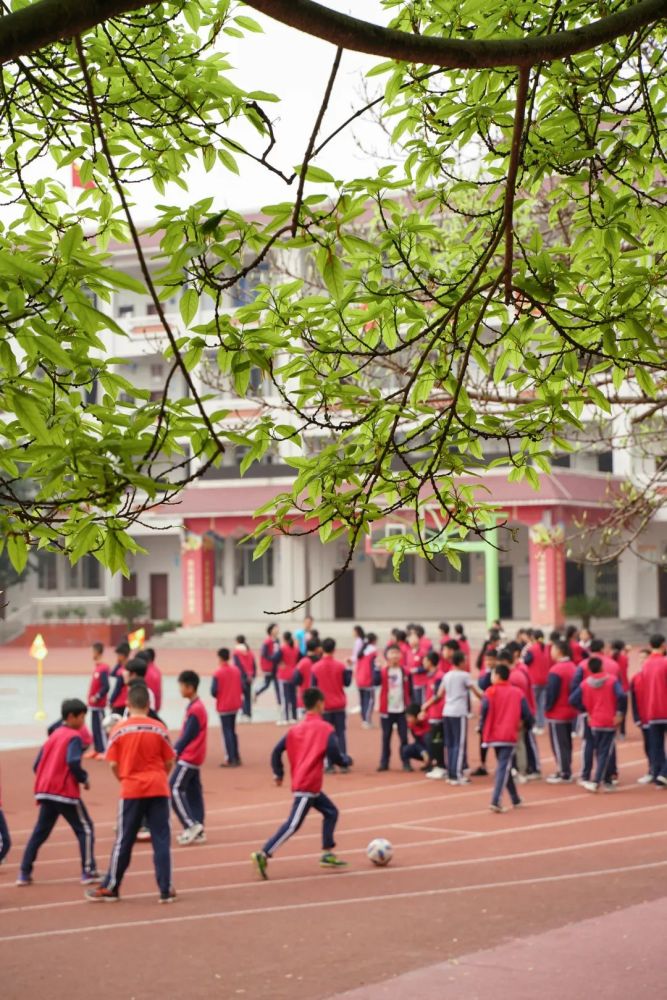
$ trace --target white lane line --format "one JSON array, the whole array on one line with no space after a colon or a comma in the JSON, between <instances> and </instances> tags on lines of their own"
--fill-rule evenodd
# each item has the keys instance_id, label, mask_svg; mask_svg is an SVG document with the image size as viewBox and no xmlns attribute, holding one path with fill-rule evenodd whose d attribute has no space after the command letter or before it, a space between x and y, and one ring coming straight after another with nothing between
<instances>
[{"instance_id":1,"label":"white lane line","mask_svg":"<svg viewBox=\"0 0 667 1000\"><path fill-rule=\"evenodd\" d=\"M10 935L0 937L0 944L39 939L74 936L117 930L127 930L142 927L207 921L249 916L255 916L368 903L383 905L391 901L442 896L525 886L533 887L538 884L557 883L654 869L667 866L667 860L636 865L624 866L532 878L470 884L456 887L354 897L248 908L240 910L226 910L166 918L159 918L65 928Z\"/></svg>"},{"instance_id":2,"label":"white lane line","mask_svg":"<svg viewBox=\"0 0 667 1000\"><path fill-rule=\"evenodd\" d=\"M619 845L623 843L654 839L667 836L667 829L656 832L573 845L500 855L495 855L405 866L393 865L386 869L390 874L412 873L426 870L453 868L486 863L511 862L561 853ZM76 899L8 908L0 911L0 917L6 915L76 906L84 906L88 905L84 899ZM260 884L255 877L251 881L190 887L183 891L183 895L213 891L228 891L256 887ZM331 874L312 874L307 876L293 876L276 880L268 880L272 886L281 886L329 879ZM365 877L378 877L377 869L370 868L363 870L350 870L340 872L338 877L342 879ZM123 895L123 901L155 898L156 890L149 892L136 893ZM312 859L312 855L303 855L302 858Z\"/></svg>"},{"instance_id":3,"label":"white lane line","mask_svg":"<svg viewBox=\"0 0 667 1000\"><path fill-rule=\"evenodd\" d=\"M614 818L663 809L666 805L651 807L643 807L637 810L605 813L585 818L579 817L554 822L502 828L478 833L474 835L476 841L481 838L497 838L502 835L514 835L552 827L572 826L587 821ZM440 837L402 843L396 841L393 846L398 851L443 844L447 846L471 840L470 835L464 834L460 836ZM247 859L188 866L174 867L174 872L178 874L188 872L209 871L247 866ZM312 853L285 855L272 861L272 865L295 861L313 860ZM563 845L544 849L545 854L562 850L574 850L586 846L594 846L602 842L596 840L586 844ZM619 842L636 839L649 839L664 834L664 830L644 834L632 834L626 838L619 838ZM127 877L137 878L154 874L154 868L139 870L129 870ZM39 885L72 885L72 878L39 881ZM321 834L317 833L300 835L300 839L319 839ZM475 858L448 862L446 864L461 864L474 863ZM359 830L347 831L347 834L364 832L369 828L363 828ZM435 862L424 867L441 867L443 863ZM13 889L12 885L6 884L0 888ZM349 850L363 850L363 846L347 849ZM9 911L3 908L0 912L0 917ZM255 842L247 842L252 846L256 846ZM399 870L396 866L391 870ZM55 903L43 905L59 905Z\"/></svg>"},{"instance_id":4,"label":"white lane line","mask_svg":"<svg viewBox=\"0 0 667 1000\"><path fill-rule=\"evenodd\" d=\"M664 801L657 805L635 808L621 809L614 812L600 813L563 820L551 820L538 826L524 827L512 827L508 830L488 830L476 832L452 829L453 833L463 835L455 839L462 840L473 837L495 836L499 833L525 829L548 829L553 826L569 826L574 823L585 822L599 818L631 816L667 807L667 795ZM413 822L409 825L420 832L443 833L446 828L423 826L421 825L441 820L449 823L480 816L489 817L488 809L484 808L460 813L439 813ZM249 840L223 841L193 846L189 850L196 850L198 854L211 850L226 850L234 848L257 847L259 840L264 841L272 829L268 820L264 825L266 834ZM525 800L526 808L559 805L564 802L594 802L589 792L576 793L556 798ZM371 826L363 826L339 829L339 833L347 835L358 833L377 833L377 821ZM40 868L49 865L74 864L75 854L62 858L50 858L38 862ZM319 830L310 833L305 830L298 835L302 838L320 838ZM388 822L383 824L387 830L400 829L404 824ZM456 841L452 836L443 839L427 841L433 844ZM137 850L134 856L151 856L150 850ZM46 885L60 883L63 879L53 879L40 883ZM274 826L284 819L284 814L272 822ZM505 819L517 813L505 813ZM0 891L10 887L0 884ZM641 788L637 786L633 791L641 792ZM238 864L238 862L227 862L227 864Z\"/></svg>"}]
</instances>

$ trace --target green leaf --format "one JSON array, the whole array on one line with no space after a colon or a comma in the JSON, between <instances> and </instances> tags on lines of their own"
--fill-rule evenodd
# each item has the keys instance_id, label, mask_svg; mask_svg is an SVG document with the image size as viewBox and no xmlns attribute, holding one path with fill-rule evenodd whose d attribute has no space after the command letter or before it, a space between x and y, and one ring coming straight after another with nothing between
<instances>
[{"instance_id":1,"label":"green leaf","mask_svg":"<svg viewBox=\"0 0 667 1000\"><path fill-rule=\"evenodd\" d=\"M179 301L179 308L182 320L186 326L189 326L196 315L198 310L199 300L198 294L194 288L187 288Z\"/></svg>"},{"instance_id":2,"label":"green leaf","mask_svg":"<svg viewBox=\"0 0 667 1000\"><path fill-rule=\"evenodd\" d=\"M13 567L20 575L26 567L28 556L28 547L23 536L13 534L8 536L6 540L8 554Z\"/></svg>"}]
</instances>

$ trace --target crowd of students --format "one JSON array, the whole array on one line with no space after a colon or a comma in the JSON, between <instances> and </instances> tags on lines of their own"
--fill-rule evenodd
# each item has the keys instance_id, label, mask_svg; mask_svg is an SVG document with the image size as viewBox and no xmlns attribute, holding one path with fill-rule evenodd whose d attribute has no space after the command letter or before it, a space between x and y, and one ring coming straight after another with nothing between
<instances>
[{"instance_id":1,"label":"crowd of students","mask_svg":"<svg viewBox=\"0 0 667 1000\"><path fill-rule=\"evenodd\" d=\"M272 689L279 707L278 725L290 728L275 747L270 762L276 784L283 783L283 754L289 757L294 802L287 820L251 858L258 872L266 879L269 858L300 826L312 807L322 814L322 867L337 868L346 864L334 852L337 808L322 791L323 772L347 773L353 763L347 747L348 689L356 683L362 728L373 728L376 709L380 724L379 773L389 770L395 741L403 770L412 772L415 761L426 778L460 786L487 775L488 751L492 749L497 759L489 809L502 813L505 792L515 808L522 804L518 786L542 778L537 736L548 729L556 767L546 780L550 785L577 781L587 792L615 791L619 779L615 739L624 737L628 707L642 734L648 769L638 782L667 788L667 655L664 635L652 635L640 667L630 678L628 652L623 641L610 644L574 626L545 638L539 629L521 629L510 639L495 622L474 661L462 625L440 624L438 637L430 640L420 623L393 629L383 647L375 634L356 626L351 656L339 659L333 638L321 638L309 617L295 634L269 626L257 660L242 635L232 649L220 648L209 688L221 726L226 768L242 766L236 721L251 721L255 701ZM87 702L68 698L35 761L34 790L40 813L21 860L17 886L30 886L37 854L61 815L74 831L81 856L81 880L91 902L116 902L136 839L151 839L160 903L176 899L171 876L170 811L182 825L179 845L201 844L206 841L204 796L200 774L207 753L208 713L200 694L200 675L187 669L177 677L186 708L182 729L173 746L160 713L163 681L152 648L133 653L126 642L118 645L113 669L104 663L104 647L96 642ZM100 876L95 858L94 825L80 794L89 787L88 758L106 758L121 787L115 841L105 876ZM467 732L473 724L479 736L479 763L472 769ZM0 807L0 862L10 849L10 835ZM575 737L581 738L581 765L576 775L573 751ZM92 734L85 726L90 711Z\"/></svg>"}]
</instances>

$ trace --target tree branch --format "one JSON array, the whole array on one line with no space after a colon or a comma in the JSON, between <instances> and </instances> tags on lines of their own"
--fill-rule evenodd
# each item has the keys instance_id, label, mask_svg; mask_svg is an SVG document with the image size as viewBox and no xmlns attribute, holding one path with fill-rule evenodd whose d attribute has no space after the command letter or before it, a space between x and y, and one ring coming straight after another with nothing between
<instances>
[{"instance_id":1,"label":"tree branch","mask_svg":"<svg viewBox=\"0 0 667 1000\"><path fill-rule=\"evenodd\" d=\"M505 303L510 304L512 297L513 245L513 211L519 165L521 160L523 132L530 73L530 67L521 67L519 73L510 160L506 185L505 200L503 216L505 231L504 277L505 295Z\"/></svg>"},{"instance_id":2,"label":"tree branch","mask_svg":"<svg viewBox=\"0 0 667 1000\"><path fill-rule=\"evenodd\" d=\"M448 68L487 68L511 66L531 66L541 61L549 62L591 49L621 36L630 34L667 16L667 0L642 0L626 9L579 28L547 35L482 41L438 38L393 30L334 11L311 0L246 0L247 5L280 22L343 48L399 60ZM84 32L113 17L156 6L141 0L40 0L0 18L0 63L4 63Z\"/></svg>"}]
</instances>

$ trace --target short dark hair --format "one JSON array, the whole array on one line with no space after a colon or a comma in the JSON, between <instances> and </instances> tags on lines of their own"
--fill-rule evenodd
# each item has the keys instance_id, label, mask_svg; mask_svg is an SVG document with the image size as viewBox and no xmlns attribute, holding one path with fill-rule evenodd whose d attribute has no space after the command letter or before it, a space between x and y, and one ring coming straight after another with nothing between
<instances>
[{"instance_id":1,"label":"short dark hair","mask_svg":"<svg viewBox=\"0 0 667 1000\"><path fill-rule=\"evenodd\" d=\"M156 654L154 648L150 647L145 647L143 651L149 663L152 663L155 659Z\"/></svg>"},{"instance_id":2,"label":"short dark hair","mask_svg":"<svg viewBox=\"0 0 667 1000\"><path fill-rule=\"evenodd\" d=\"M313 652L319 648L320 644L320 640L314 637L307 640L306 644L306 648L307 652Z\"/></svg>"},{"instance_id":3,"label":"short dark hair","mask_svg":"<svg viewBox=\"0 0 667 1000\"><path fill-rule=\"evenodd\" d=\"M496 642L500 640L500 632L496 629L493 628L489 630L489 634L488 636L490 641Z\"/></svg>"},{"instance_id":4,"label":"short dark hair","mask_svg":"<svg viewBox=\"0 0 667 1000\"><path fill-rule=\"evenodd\" d=\"M293 635L291 631L284 631L282 637L285 643L289 646L294 646Z\"/></svg>"},{"instance_id":5,"label":"short dark hair","mask_svg":"<svg viewBox=\"0 0 667 1000\"><path fill-rule=\"evenodd\" d=\"M576 625L569 625L566 630L565 636L567 640L571 640L576 634L578 630Z\"/></svg>"},{"instance_id":6,"label":"short dark hair","mask_svg":"<svg viewBox=\"0 0 667 1000\"><path fill-rule=\"evenodd\" d=\"M593 673L598 673L602 671L602 659L597 656L590 656L588 659L587 664L589 671Z\"/></svg>"},{"instance_id":7,"label":"short dark hair","mask_svg":"<svg viewBox=\"0 0 667 1000\"><path fill-rule=\"evenodd\" d=\"M611 645L614 650L620 651L624 651L626 645L625 640L621 639L616 639L612 641Z\"/></svg>"},{"instance_id":8,"label":"short dark hair","mask_svg":"<svg viewBox=\"0 0 667 1000\"><path fill-rule=\"evenodd\" d=\"M130 673L141 679L145 678L148 664L145 659L134 657L133 659L129 660L125 666L125 669Z\"/></svg>"},{"instance_id":9,"label":"short dark hair","mask_svg":"<svg viewBox=\"0 0 667 1000\"><path fill-rule=\"evenodd\" d=\"M412 702L407 706L406 711L406 715L411 716L417 717L421 711L421 707L417 702Z\"/></svg>"},{"instance_id":10,"label":"short dark hair","mask_svg":"<svg viewBox=\"0 0 667 1000\"><path fill-rule=\"evenodd\" d=\"M277 623L274 622L269 624L266 628L266 635L270 635L273 630L273 629L277 627Z\"/></svg>"},{"instance_id":11,"label":"short dark hair","mask_svg":"<svg viewBox=\"0 0 667 1000\"><path fill-rule=\"evenodd\" d=\"M561 655L569 658L571 655L571 648L568 642L564 640L560 639L552 643L558 650Z\"/></svg>"},{"instance_id":12,"label":"short dark hair","mask_svg":"<svg viewBox=\"0 0 667 1000\"><path fill-rule=\"evenodd\" d=\"M438 627L440 631L444 632L445 634L449 634L450 630L450 627L448 623L443 621L444 622L440 622Z\"/></svg>"},{"instance_id":13,"label":"short dark hair","mask_svg":"<svg viewBox=\"0 0 667 1000\"><path fill-rule=\"evenodd\" d=\"M463 637L465 631L463 625L459 623L458 623L454 625L454 630L459 636Z\"/></svg>"},{"instance_id":14,"label":"short dark hair","mask_svg":"<svg viewBox=\"0 0 667 1000\"><path fill-rule=\"evenodd\" d=\"M507 647L505 647L497 653L498 660L507 663L511 664L513 661L513 652Z\"/></svg>"},{"instance_id":15,"label":"short dark hair","mask_svg":"<svg viewBox=\"0 0 667 1000\"><path fill-rule=\"evenodd\" d=\"M77 698L63 700L61 707L61 717L64 722L71 715L76 716L85 715L87 712L87 707L84 702Z\"/></svg>"},{"instance_id":16,"label":"short dark hair","mask_svg":"<svg viewBox=\"0 0 667 1000\"><path fill-rule=\"evenodd\" d=\"M397 651L401 654L401 650L399 646L395 643L391 643L386 647L385 652L385 654L393 650Z\"/></svg>"},{"instance_id":17,"label":"short dark hair","mask_svg":"<svg viewBox=\"0 0 667 1000\"><path fill-rule=\"evenodd\" d=\"M440 656L438 652L434 650L429 650L425 655L425 659L434 666L438 666L440 661Z\"/></svg>"},{"instance_id":18,"label":"short dark hair","mask_svg":"<svg viewBox=\"0 0 667 1000\"><path fill-rule=\"evenodd\" d=\"M321 646L324 652L328 654L333 653L336 647L335 639L329 637L322 640Z\"/></svg>"},{"instance_id":19,"label":"short dark hair","mask_svg":"<svg viewBox=\"0 0 667 1000\"><path fill-rule=\"evenodd\" d=\"M144 661L147 665L150 661L149 653L147 649L142 649L134 652L134 659L138 659Z\"/></svg>"},{"instance_id":20,"label":"short dark hair","mask_svg":"<svg viewBox=\"0 0 667 1000\"><path fill-rule=\"evenodd\" d=\"M504 663L498 663L494 668L495 674L503 680L508 682L510 675L510 670L508 666Z\"/></svg>"},{"instance_id":21,"label":"short dark hair","mask_svg":"<svg viewBox=\"0 0 667 1000\"><path fill-rule=\"evenodd\" d=\"M558 642L561 638L561 634L560 630L552 630L549 635L550 642L554 643Z\"/></svg>"},{"instance_id":22,"label":"short dark hair","mask_svg":"<svg viewBox=\"0 0 667 1000\"><path fill-rule=\"evenodd\" d=\"M138 681L128 685L128 705L133 708L144 710L148 709L150 702L148 687L142 681Z\"/></svg>"},{"instance_id":23,"label":"short dark hair","mask_svg":"<svg viewBox=\"0 0 667 1000\"><path fill-rule=\"evenodd\" d=\"M496 647L488 647L484 649L484 657L488 657L497 658L498 654Z\"/></svg>"},{"instance_id":24,"label":"short dark hair","mask_svg":"<svg viewBox=\"0 0 667 1000\"><path fill-rule=\"evenodd\" d=\"M200 677L194 670L184 670L179 674L177 679L178 683L191 687L197 690L200 682Z\"/></svg>"},{"instance_id":25,"label":"short dark hair","mask_svg":"<svg viewBox=\"0 0 667 1000\"><path fill-rule=\"evenodd\" d=\"M458 641L454 639L449 639L445 644L446 648L455 652L460 650L460 646Z\"/></svg>"},{"instance_id":26,"label":"short dark hair","mask_svg":"<svg viewBox=\"0 0 667 1000\"><path fill-rule=\"evenodd\" d=\"M104 650L104 645L101 641L92 643L92 648L95 653L103 654Z\"/></svg>"},{"instance_id":27,"label":"short dark hair","mask_svg":"<svg viewBox=\"0 0 667 1000\"><path fill-rule=\"evenodd\" d=\"M120 655L126 655L126 656L130 654L130 647L128 641L121 641L115 648L115 652Z\"/></svg>"},{"instance_id":28,"label":"short dark hair","mask_svg":"<svg viewBox=\"0 0 667 1000\"><path fill-rule=\"evenodd\" d=\"M375 643L378 638L376 634L372 632L368 632L365 636L365 641L366 645Z\"/></svg>"},{"instance_id":29,"label":"short dark hair","mask_svg":"<svg viewBox=\"0 0 667 1000\"><path fill-rule=\"evenodd\" d=\"M649 643L650 647L654 649L659 649L665 642L665 636L659 633L655 633L650 636Z\"/></svg>"},{"instance_id":30,"label":"short dark hair","mask_svg":"<svg viewBox=\"0 0 667 1000\"><path fill-rule=\"evenodd\" d=\"M532 631L532 635L534 639L538 640L538 641L543 639L544 638L544 634L542 630L540 629L535 629L533 630Z\"/></svg>"},{"instance_id":31,"label":"short dark hair","mask_svg":"<svg viewBox=\"0 0 667 1000\"><path fill-rule=\"evenodd\" d=\"M590 643L589 650L594 653L603 651L604 646L604 640L598 638L594 638Z\"/></svg>"},{"instance_id":32,"label":"short dark hair","mask_svg":"<svg viewBox=\"0 0 667 1000\"><path fill-rule=\"evenodd\" d=\"M246 639L244 635L237 635L235 641L239 644L246 644Z\"/></svg>"},{"instance_id":33,"label":"short dark hair","mask_svg":"<svg viewBox=\"0 0 667 1000\"><path fill-rule=\"evenodd\" d=\"M217 652L218 658L224 661L229 661L230 657L230 653L229 649L225 647L221 647Z\"/></svg>"},{"instance_id":34,"label":"short dark hair","mask_svg":"<svg viewBox=\"0 0 667 1000\"><path fill-rule=\"evenodd\" d=\"M452 656L451 661L454 666L460 666L465 663L466 658L464 653L460 650L456 650Z\"/></svg>"},{"instance_id":35,"label":"short dark hair","mask_svg":"<svg viewBox=\"0 0 667 1000\"><path fill-rule=\"evenodd\" d=\"M425 628L421 624L417 624L412 628L419 638L424 637L425 633Z\"/></svg>"},{"instance_id":36,"label":"short dark hair","mask_svg":"<svg viewBox=\"0 0 667 1000\"><path fill-rule=\"evenodd\" d=\"M303 694L303 700L305 709L308 711L312 710L318 703L325 700L323 692L318 688L312 687L305 690Z\"/></svg>"}]
</instances>

